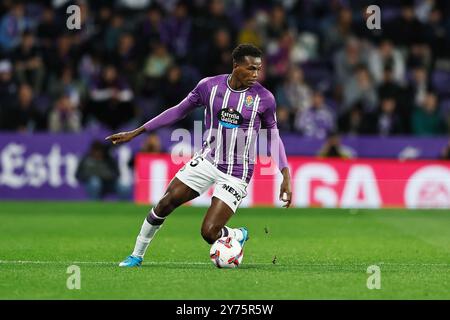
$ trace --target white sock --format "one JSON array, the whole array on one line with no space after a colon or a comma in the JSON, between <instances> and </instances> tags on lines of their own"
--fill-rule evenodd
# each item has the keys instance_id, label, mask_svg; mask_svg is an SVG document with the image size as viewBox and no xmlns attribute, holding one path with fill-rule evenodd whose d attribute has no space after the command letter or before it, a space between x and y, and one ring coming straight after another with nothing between
<instances>
[{"instance_id":1,"label":"white sock","mask_svg":"<svg viewBox=\"0 0 450 320\"><path fill-rule=\"evenodd\" d=\"M139 234L137 237L136 243L132 254L133 256L143 258L148 247L153 238L162 225L153 225L148 222L146 217L144 221Z\"/></svg>"},{"instance_id":2,"label":"white sock","mask_svg":"<svg viewBox=\"0 0 450 320\"><path fill-rule=\"evenodd\" d=\"M228 236L230 236L234 238L239 241L241 241L243 238L243 234L241 230L236 228L232 228L225 226L224 227L222 230L222 238L224 235L225 237L224 233L225 235L228 231ZM226 229L226 231L223 230L224 229Z\"/></svg>"}]
</instances>

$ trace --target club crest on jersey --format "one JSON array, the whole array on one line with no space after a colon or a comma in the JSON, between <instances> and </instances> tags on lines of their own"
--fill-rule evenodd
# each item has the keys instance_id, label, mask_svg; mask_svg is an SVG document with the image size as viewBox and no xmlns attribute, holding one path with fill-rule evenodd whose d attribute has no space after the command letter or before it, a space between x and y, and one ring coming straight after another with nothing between
<instances>
[{"instance_id":1,"label":"club crest on jersey","mask_svg":"<svg viewBox=\"0 0 450 320\"><path fill-rule=\"evenodd\" d=\"M243 120L243 116L237 111L230 107L228 107L220 110L217 115L219 122L223 127L230 128L236 128L240 126L242 124Z\"/></svg>"},{"instance_id":2,"label":"club crest on jersey","mask_svg":"<svg viewBox=\"0 0 450 320\"><path fill-rule=\"evenodd\" d=\"M248 108L252 108L254 103L254 101L253 96L249 95L250 96L246 96L245 101L245 106Z\"/></svg>"}]
</instances>

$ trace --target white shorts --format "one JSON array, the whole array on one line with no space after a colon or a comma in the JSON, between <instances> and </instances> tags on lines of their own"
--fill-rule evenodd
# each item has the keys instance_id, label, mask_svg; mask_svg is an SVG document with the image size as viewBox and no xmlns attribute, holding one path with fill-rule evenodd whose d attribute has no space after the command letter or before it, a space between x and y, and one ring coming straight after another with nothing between
<instances>
[{"instance_id":1,"label":"white shorts","mask_svg":"<svg viewBox=\"0 0 450 320\"><path fill-rule=\"evenodd\" d=\"M203 158L199 155L194 155L190 162L186 163L175 175L178 179L192 189L200 194L202 194L210 188L214 184L213 196L223 201L235 212L243 199L247 194L246 190L247 186L246 182L237 178L222 172L206 159Z\"/></svg>"}]
</instances>

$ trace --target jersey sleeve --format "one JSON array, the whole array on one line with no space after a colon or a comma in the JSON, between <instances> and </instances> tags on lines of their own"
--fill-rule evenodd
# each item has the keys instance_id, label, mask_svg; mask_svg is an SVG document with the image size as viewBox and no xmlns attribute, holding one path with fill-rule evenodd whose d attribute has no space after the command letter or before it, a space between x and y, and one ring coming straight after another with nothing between
<instances>
[{"instance_id":1,"label":"jersey sleeve","mask_svg":"<svg viewBox=\"0 0 450 320\"><path fill-rule=\"evenodd\" d=\"M261 121L261 127L265 129L269 129L268 136L268 145L272 159L275 161L280 171L284 168L288 167L287 157L285 151L284 145L279 135L279 131L277 126L276 111L276 104L275 99L271 93L267 98L267 106L264 110L262 114Z\"/></svg>"},{"instance_id":2,"label":"jersey sleeve","mask_svg":"<svg viewBox=\"0 0 450 320\"><path fill-rule=\"evenodd\" d=\"M206 96L208 83L207 82L209 78L205 78L201 80L200 80L196 86L187 96L182 102L186 100L189 104L189 106L191 110L195 109L195 108L206 104L205 101L204 97Z\"/></svg>"},{"instance_id":3,"label":"jersey sleeve","mask_svg":"<svg viewBox=\"0 0 450 320\"><path fill-rule=\"evenodd\" d=\"M276 104L274 96L270 93L269 94L266 98L265 97L267 107L264 110L261 117L261 128L268 129L273 129L277 128L276 111Z\"/></svg>"},{"instance_id":4,"label":"jersey sleeve","mask_svg":"<svg viewBox=\"0 0 450 320\"><path fill-rule=\"evenodd\" d=\"M207 86L207 78L200 81L197 85L180 103L173 107L168 109L159 115L145 123L144 127L146 131L152 131L164 126L170 125L182 119L188 115L191 111L200 106L205 105L204 98L206 96Z\"/></svg>"}]
</instances>

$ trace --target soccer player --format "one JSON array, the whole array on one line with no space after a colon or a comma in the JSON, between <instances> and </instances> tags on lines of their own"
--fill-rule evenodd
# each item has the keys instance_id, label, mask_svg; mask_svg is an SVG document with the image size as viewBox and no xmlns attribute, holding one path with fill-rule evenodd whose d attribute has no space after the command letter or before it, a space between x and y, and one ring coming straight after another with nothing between
<instances>
[{"instance_id":1,"label":"soccer player","mask_svg":"<svg viewBox=\"0 0 450 320\"><path fill-rule=\"evenodd\" d=\"M210 206L204 218L201 230L202 237L211 244L221 237L230 236L236 238L242 246L248 238L248 231L245 227L233 228L225 226L246 195L246 189L253 172L257 136L262 134L260 128L268 129L268 142L271 150L277 150L271 154L283 176L280 188L280 200L285 202L284 207L289 208L291 201L290 175L283 143L279 136L276 119L276 104L273 94L256 81L262 66L262 52L255 46L248 44L241 44L232 51L233 65L232 73L215 76L202 79L186 98L177 105L165 111L135 130L111 135L105 138L115 144L126 142L145 132L150 132L164 126L170 125L185 117L188 113L198 107L205 107L204 125L207 130L201 150L194 155L190 162L181 168L169 184L164 195L150 211L143 223L132 254L118 265L124 267L140 266L147 248L168 215L179 206L197 197L214 185L214 190Z\"/></svg>"}]
</instances>

